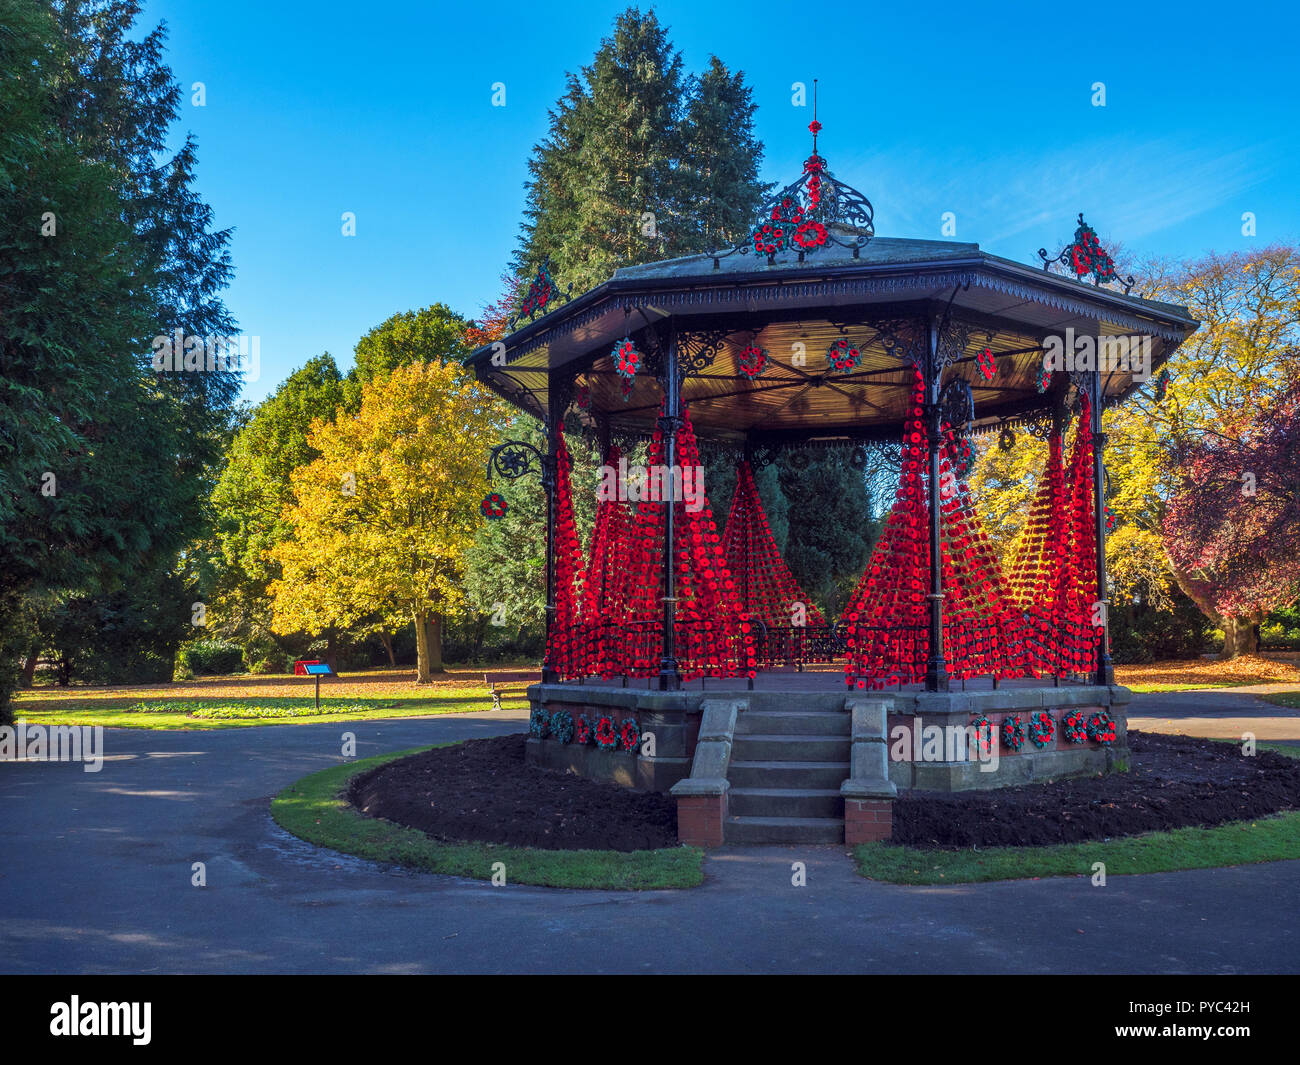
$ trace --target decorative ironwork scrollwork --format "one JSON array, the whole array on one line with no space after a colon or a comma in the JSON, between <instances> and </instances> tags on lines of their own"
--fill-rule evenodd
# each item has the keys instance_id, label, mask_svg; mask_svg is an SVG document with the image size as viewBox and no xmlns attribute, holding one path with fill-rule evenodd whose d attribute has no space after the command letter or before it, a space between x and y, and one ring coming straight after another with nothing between
<instances>
[{"instance_id":1,"label":"decorative ironwork scrollwork","mask_svg":"<svg viewBox=\"0 0 1300 1065\"><path fill-rule=\"evenodd\" d=\"M543 474L548 460L532 443L520 440L511 440L495 446L489 454L486 478L490 484L494 475L513 481L533 473Z\"/></svg>"},{"instance_id":2,"label":"decorative ironwork scrollwork","mask_svg":"<svg viewBox=\"0 0 1300 1065\"><path fill-rule=\"evenodd\" d=\"M713 365L722 346L731 332L724 330L677 333L676 342L677 361L679 373L684 377L699 374Z\"/></svg>"},{"instance_id":3,"label":"decorative ironwork scrollwork","mask_svg":"<svg viewBox=\"0 0 1300 1065\"><path fill-rule=\"evenodd\" d=\"M530 321L539 315L545 313L547 306L554 300L568 301L571 297L573 286L572 282L562 293L553 277L549 255L541 264L522 301L518 313L509 320L509 328L512 332L521 321Z\"/></svg>"},{"instance_id":4,"label":"decorative ironwork scrollwork","mask_svg":"<svg viewBox=\"0 0 1300 1065\"><path fill-rule=\"evenodd\" d=\"M974 420L974 405L973 396L969 383L961 378L954 378L945 385L940 396L941 418L960 433Z\"/></svg>"},{"instance_id":5,"label":"decorative ironwork scrollwork","mask_svg":"<svg viewBox=\"0 0 1300 1065\"><path fill-rule=\"evenodd\" d=\"M1134 276L1123 278L1117 274L1113 260L1101 245L1095 231L1084 222L1084 215L1080 212L1073 242L1056 255L1050 257L1044 247L1037 250L1045 271L1056 262L1067 268L1079 279L1091 274L1095 286L1112 282L1119 284L1127 295L1135 283Z\"/></svg>"},{"instance_id":6,"label":"decorative ironwork scrollwork","mask_svg":"<svg viewBox=\"0 0 1300 1065\"><path fill-rule=\"evenodd\" d=\"M831 246L851 249L855 259L874 234L874 208L865 195L833 176L828 169L826 161L817 151L817 137L823 127L816 118L814 104L814 120L808 125L813 137L812 154L805 160L802 175L769 198L762 206L754 227L744 240L728 250L711 252L715 269L720 268L720 260L734 254L765 256L769 265L774 265L778 255L795 251L801 263L807 255Z\"/></svg>"}]
</instances>

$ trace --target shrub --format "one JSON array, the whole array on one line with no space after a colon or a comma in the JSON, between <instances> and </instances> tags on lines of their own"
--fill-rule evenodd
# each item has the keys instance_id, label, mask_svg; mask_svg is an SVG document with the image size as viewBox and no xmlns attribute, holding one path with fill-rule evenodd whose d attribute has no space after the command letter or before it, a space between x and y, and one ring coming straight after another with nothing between
<instances>
[{"instance_id":1,"label":"shrub","mask_svg":"<svg viewBox=\"0 0 1300 1065\"><path fill-rule=\"evenodd\" d=\"M187 669L191 675L223 675L243 672L243 651L238 645L217 639L200 639L182 647L177 656L177 669Z\"/></svg>"}]
</instances>

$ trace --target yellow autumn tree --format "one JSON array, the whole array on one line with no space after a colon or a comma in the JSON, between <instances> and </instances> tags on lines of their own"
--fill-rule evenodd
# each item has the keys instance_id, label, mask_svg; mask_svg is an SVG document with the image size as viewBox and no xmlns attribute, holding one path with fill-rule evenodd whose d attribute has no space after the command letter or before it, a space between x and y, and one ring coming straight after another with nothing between
<instances>
[{"instance_id":1,"label":"yellow autumn tree","mask_svg":"<svg viewBox=\"0 0 1300 1065\"><path fill-rule=\"evenodd\" d=\"M283 575L270 586L276 632L306 631L314 636L347 626L368 615L404 618L415 625L418 659L417 682L428 682L441 667L442 617L460 606L463 557L479 525L486 456L505 422L496 400L458 364L430 362L402 367L364 387L359 413L314 423L308 440L320 457L292 472L292 499L283 516L293 535L270 550Z\"/></svg>"},{"instance_id":2,"label":"yellow autumn tree","mask_svg":"<svg viewBox=\"0 0 1300 1065\"><path fill-rule=\"evenodd\" d=\"M1186 306L1203 326L1170 357L1164 380L1149 379L1125 403L1106 409L1103 420L1110 491L1107 501L1119 524L1107 540L1108 568L1118 600L1142 594L1153 607L1168 607L1175 584L1225 633L1225 656L1255 649L1251 627L1240 620L1218 618L1206 592L1216 575L1182 571L1170 560L1165 544L1166 502L1179 480L1169 444L1177 438L1210 434L1256 405L1296 374L1295 345L1300 342L1300 248L1278 245L1243 253L1210 254L1188 262L1152 261L1128 266L1139 277L1137 289L1148 297ZM1026 504L1045 461L1046 445L1021 431L1012 454L999 453L995 440L982 450L971 482L990 533L1007 559L1025 514Z\"/></svg>"}]
</instances>

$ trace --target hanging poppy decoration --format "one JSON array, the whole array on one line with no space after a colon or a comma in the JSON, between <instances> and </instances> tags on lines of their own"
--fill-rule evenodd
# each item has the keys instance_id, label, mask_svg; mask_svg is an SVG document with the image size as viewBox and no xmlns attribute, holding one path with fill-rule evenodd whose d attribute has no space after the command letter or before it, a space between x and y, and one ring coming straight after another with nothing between
<instances>
[{"instance_id":1,"label":"hanging poppy decoration","mask_svg":"<svg viewBox=\"0 0 1300 1065\"><path fill-rule=\"evenodd\" d=\"M977 364L981 374L985 380L991 381L996 375L998 370L996 361L991 351L991 348L986 346L977 357Z\"/></svg>"},{"instance_id":2,"label":"hanging poppy decoration","mask_svg":"<svg viewBox=\"0 0 1300 1065\"><path fill-rule=\"evenodd\" d=\"M578 407L585 410L590 408L590 389L586 384L578 386L576 393L576 402Z\"/></svg>"},{"instance_id":3,"label":"hanging poppy decoration","mask_svg":"<svg viewBox=\"0 0 1300 1065\"><path fill-rule=\"evenodd\" d=\"M1166 396L1168 387L1170 380L1170 376L1168 370L1162 370L1156 379L1154 399L1158 403L1162 403Z\"/></svg>"},{"instance_id":4,"label":"hanging poppy decoration","mask_svg":"<svg viewBox=\"0 0 1300 1065\"><path fill-rule=\"evenodd\" d=\"M1003 452L1009 452L1014 448L1016 437L1014 431L1008 426L1001 430L998 443L999 449Z\"/></svg>"},{"instance_id":5,"label":"hanging poppy decoration","mask_svg":"<svg viewBox=\"0 0 1300 1065\"><path fill-rule=\"evenodd\" d=\"M1041 366L1036 379L1036 388L1038 393L1042 394L1047 392L1051 385L1053 375L1053 371L1046 367L1046 359L1044 359L1044 364Z\"/></svg>"},{"instance_id":6,"label":"hanging poppy decoration","mask_svg":"<svg viewBox=\"0 0 1300 1065\"><path fill-rule=\"evenodd\" d=\"M498 493L492 491L484 497L480 505L481 512L484 517L493 520L504 518L508 511L508 504L504 497Z\"/></svg>"},{"instance_id":7,"label":"hanging poppy decoration","mask_svg":"<svg viewBox=\"0 0 1300 1065\"><path fill-rule=\"evenodd\" d=\"M1114 513L1107 505L1104 509L1105 525L1107 531L1112 532L1116 529L1118 522L1117 516Z\"/></svg>"},{"instance_id":8,"label":"hanging poppy decoration","mask_svg":"<svg viewBox=\"0 0 1300 1065\"><path fill-rule=\"evenodd\" d=\"M638 372L642 359L641 354L629 338L625 338L613 348L612 357L616 372L626 380L631 380Z\"/></svg>"},{"instance_id":9,"label":"hanging poppy decoration","mask_svg":"<svg viewBox=\"0 0 1300 1065\"><path fill-rule=\"evenodd\" d=\"M619 734L619 743L623 750L636 753L640 742L640 729L636 719L627 719L622 722Z\"/></svg>"},{"instance_id":10,"label":"hanging poppy decoration","mask_svg":"<svg viewBox=\"0 0 1300 1065\"><path fill-rule=\"evenodd\" d=\"M592 724L585 714L574 719L574 742L579 745L583 746L590 745L593 741L593 733Z\"/></svg>"},{"instance_id":11,"label":"hanging poppy decoration","mask_svg":"<svg viewBox=\"0 0 1300 1065\"><path fill-rule=\"evenodd\" d=\"M832 343L827 350L827 359L832 369L842 373L848 373L855 369L861 362L862 357L860 349L845 337L841 337Z\"/></svg>"},{"instance_id":12,"label":"hanging poppy decoration","mask_svg":"<svg viewBox=\"0 0 1300 1065\"><path fill-rule=\"evenodd\" d=\"M742 374L752 380L761 375L765 369L768 361L768 354L765 349L752 345L747 345L741 352L738 358L738 368Z\"/></svg>"}]
</instances>

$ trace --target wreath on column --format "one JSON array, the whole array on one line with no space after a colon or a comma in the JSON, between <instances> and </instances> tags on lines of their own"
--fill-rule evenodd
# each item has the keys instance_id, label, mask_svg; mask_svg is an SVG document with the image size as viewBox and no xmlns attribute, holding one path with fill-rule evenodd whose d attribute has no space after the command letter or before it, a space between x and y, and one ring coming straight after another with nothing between
<instances>
[{"instance_id":1,"label":"wreath on column","mask_svg":"<svg viewBox=\"0 0 1300 1065\"><path fill-rule=\"evenodd\" d=\"M634 719L627 719L622 722L619 734L620 746L626 751L636 753L640 740L640 731L638 722Z\"/></svg>"},{"instance_id":2,"label":"wreath on column","mask_svg":"<svg viewBox=\"0 0 1300 1065\"><path fill-rule=\"evenodd\" d=\"M969 726L975 730L976 740L976 750L982 744L984 753L991 753L993 748L993 740L994 732L991 724L985 715L981 714Z\"/></svg>"},{"instance_id":3,"label":"wreath on column","mask_svg":"<svg viewBox=\"0 0 1300 1065\"><path fill-rule=\"evenodd\" d=\"M1003 719L1001 730L1001 740L1004 747L1012 751L1019 751L1023 746L1026 736L1026 727L1020 715L1014 714Z\"/></svg>"},{"instance_id":4,"label":"wreath on column","mask_svg":"<svg viewBox=\"0 0 1300 1065\"><path fill-rule=\"evenodd\" d=\"M1040 749L1051 744L1055 740L1056 725L1050 714L1045 711L1039 711L1030 715L1030 720L1028 730L1029 739Z\"/></svg>"},{"instance_id":5,"label":"wreath on column","mask_svg":"<svg viewBox=\"0 0 1300 1065\"><path fill-rule=\"evenodd\" d=\"M572 714L565 710L559 710L552 715L549 725L551 735L563 744L568 744L573 741L575 730L575 724Z\"/></svg>"},{"instance_id":6,"label":"wreath on column","mask_svg":"<svg viewBox=\"0 0 1300 1065\"><path fill-rule=\"evenodd\" d=\"M1086 733L1089 739L1100 744L1109 744L1114 742L1117 734L1115 721L1107 711L1098 711L1089 717L1086 726Z\"/></svg>"},{"instance_id":7,"label":"wreath on column","mask_svg":"<svg viewBox=\"0 0 1300 1065\"><path fill-rule=\"evenodd\" d=\"M530 735L536 738L544 738L548 733L550 725L550 714L543 708L535 705L530 712L530 722L529 729Z\"/></svg>"},{"instance_id":8,"label":"wreath on column","mask_svg":"<svg viewBox=\"0 0 1300 1065\"><path fill-rule=\"evenodd\" d=\"M593 731L591 723L586 714L577 716L574 722L574 736L575 742L579 745L585 746L593 743Z\"/></svg>"},{"instance_id":9,"label":"wreath on column","mask_svg":"<svg viewBox=\"0 0 1300 1065\"><path fill-rule=\"evenodd\" d=\"M613 717L607 714L602 714L595 717L594 732L595 746L607 751L616 749L619 737Z\"/></svg>"},{"instance_id":10,"label":"wreath on column","mask_svg":"<svg viewBox=\"0 0 1300 1065\"><path fill-rule=\"evenodd\" d=\"M1087 728L1085 715L1081 711L1075 710L1064 715L1061 722L1063 735L1068 742L1081 745L1087 737Z\"/></svg>"}]
</instances>

